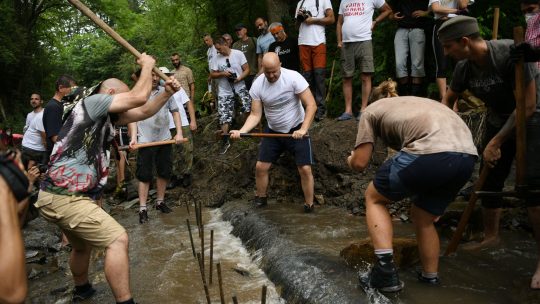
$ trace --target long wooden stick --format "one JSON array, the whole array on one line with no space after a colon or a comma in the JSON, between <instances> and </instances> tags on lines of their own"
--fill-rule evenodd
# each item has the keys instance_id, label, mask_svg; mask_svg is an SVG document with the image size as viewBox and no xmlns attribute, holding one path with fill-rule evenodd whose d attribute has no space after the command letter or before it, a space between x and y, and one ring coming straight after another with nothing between
<instances>
[{"instance_id":1,"label":"long wooden stick","mask_svg":"<svg viewBox=\"0 0 540 304\"><path fill-rule=\"evenodd\" d=\"M132 151L133 150L141 148L151 147L165 145L175 144L177 142L173 139L169 140L153 142L152 142L137 144L133 145ZM118 149L120 151L127 150L131 149L130 148L129 144L125 146L119 146ZM188 142L188 138L183 138L181 142L184 143Z\"/></svg>"},{"instance_id":2,"label":"long wooden stick","mask_svg":"<svg viewBox=\"0 0 540 304\"><path fill-rule=\"evenodd\" d=\"M522 57L515 65L515 93L516 107L516 189L519 193L525 187L526 181L526 117L524 89L525 84L524 79L524 61ZM522 27L514 27L513 32L515 45L516 44L523 42L524 34Z\"/></svg>"},{"instance_id":3,"label":"long wooden stick","mask_svg":"<svg viewBox=\"0 0 540 304\"><path fill-rule=\"evenodd\" d=\"M499 18L500 10L498 6L494 7L494 16L493 23L492 36L492 40L497 40L498 32Z\"/></svg>"},{"instance_id":4,"label":"long wooden stick","mask_svg":"<svg viewBox=\"0 0 540 304\"><path fill-rule=\"evenodd\" d=\"M292 134L274 133L240 133L240 137L257 137L266 138L292 138ZM230 134L219 134L223 137L227 137L231 135ZM307 134L303 136L305 138L310 137L309 134Z\"/></svg>"},{"instance_id":5,"label":"long wooden stick","mask_svg":"<svg viewBox=\"0 0 540 304\"><path fill-rule=\"evenodd\" d=\"M138 51L128 42L115 31L81 2L77 0L67 0L71 4L83 14L93 21L96 25L107 33L111 37L117 42L125 48L136 57L140 59L141 53ZM154 67L152 71L161 77L164 81L170 79L156 67Z\"/></svg>"},{"instance_id":6,"label":"long wooden stick","mask_svg":"<svg viewBox=\"0 0 540 304\"><path fill-rule=\"evenodd\" d=\"M452 239L449 244L444 254L446 256L450 255L456 251L462 237L464 231L471 215L474 209L478 196L477 192L482 188L489 173L489 168L485 164L480 173L480 175L474 186L474 190L469 199L468 205L466 207L462 215L459 223L456 230L453 235Z\"/></svg>"}]
</instances>

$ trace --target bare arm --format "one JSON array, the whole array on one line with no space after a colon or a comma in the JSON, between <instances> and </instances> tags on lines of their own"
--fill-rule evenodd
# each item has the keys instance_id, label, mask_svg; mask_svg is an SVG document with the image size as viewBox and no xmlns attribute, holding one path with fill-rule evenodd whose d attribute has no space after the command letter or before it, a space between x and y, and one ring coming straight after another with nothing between
<instances>
[{"instance_id":1,"label":"bare arm","mask_svg":"<svg viewBox=\"0 0 540 304\"><path fill-rule=\"evenodd\" d=\"M195 84L194 82L189 85L190 87L190 98L192 101L195 97Z\"/></svg>"},{"instance_id":2,"label":"bare arm","mask_svg":"<svg viewBox=\"0 0 540 304\"><path fill-rule=\"evenodd\" d=\"M332 9L330 8L329 8L324 11L325 17L323 18L317 18L311 17L307 18L304 22L309 25L315 24L324 26L333 24L335 21L335 17Z\"/></svg>"},{"instance_id":3,"label":"bare arm","mask_svg":"<svg viewBox=\"0 0 540 304\"><path fill-rule=\"evenodd\" d=\"M46 133L45 132L41 132L40 130L40 133L41 141L44 147L48 146L47 145L46 137Z\"/></svg>"},{"instance_id":4,"label":"bare arm","mask_svg":"<svg viewBox=\"0 0 540 304\"><path fill-rule=\"evenodd\" d=\"M459 95L450 88L448 88L441 102L445 105L452 109L454 107L454 103L455 103Z\"/></svg>"},{"instance_id":5,"label":"bare arm","mask_svg":"<svg viewBox=\"0 0 540 304\"><path fill-rule=\"evenodd\" d=\"M350 168L354 170L359 172L363 172L367 168L372 155L373 147L373 143L364 143L356 147L354 151L351 151L351 155L347 158L347 162Z\"/></svg>"},{"instance_id":6,"label":"bare arm","mask_svg":"<svg viewBox=\"0 0 540 304\"><path fill-rule=\"evenodd\" d=\"M469 0L459 0L458 4L458 8L461 9L465 9L467 8L469 4Z\"/></svg>"},{"instance_id":7,"label":"bare arm","mask_svg":"<svg viewBox=\"0 0 540 304\"><path fill-rule=\"evenodd\" d=\"M314 118L317 108L317 104L316 106L315 100L309 88L300 93L299 97L305 109L305 117L300 129L294 132L293 133L292 137L297 139L301 138L308 133L309 128Z\"/></svg>"},{"instance_id":8,"label":"bare arm","mask_svg":"<svg viewBox=\"0 0 540 304\"><path fill-rule=\"evenodd\" d=\"M2 176L0 176L0 249L0 272L5 277L0 283L0 302L13 303L23 303L25 299L27 291L27 284L25 264L25 259L23 242L17 215L17 202L12 192Z\"/></svg>"},{"instance_id":9,"label":"bare arm","mask_svg":"<svg viewBox=\"0 0 540 304\"><path fill-rule=\"evenodd\" d=\"M516 125L516 110L514 110L498 133L492 138L486 146L483 153L484 161L493 166L497 160L501 157L500 147L514 132ZM534 79L526 85L525 90L525 114L527 119L531 117L535 111L536 107L536 85Z\"/></svg>"},{"instance_id":10,"label":"bare arm","mask_svg":"<svg viewBox=\"0 0 540 304\"><path fill-rule=\"evenodd\" d=\"M190 130L192 131L196 131L197 129L197 125L195 112L195 108L193 100L193 98L191 98L187 103L187 107L190 119Z\"/></svg>"},{"instance_id":11,"label":"bare arm","mask_svg":"<svg viewBox=\"0 0 540 304\"><path fill-rule=\"evenodd\" d=\"M229 77L230 76L230 72L226 71L221 71L212 70L210 74L210 77L214 79L225 77Z\"/></svg>"},{"instance_id":12,"label":"bare arm","mask_svg":"<svg viewBox=\"0 0 540 304\"><path fill-rule=\"evenodd\" d=\"M129 123L138 121L143 120L153 115L159 111L163 105L167 102L174 92L176 90L180 88L180 84L174 77L170 77L170 79L166 81L165 90L154 98L153 102L146 102L143 106L135 108L119 114L119 117L116 123L118 125L125 125Z\"/></svg>"},{"instance_id":13,"label":"bare arm","mask_svg":"<svg viewBox=\"0 0 540 304\"><path fill-rule=\"evenodd\" d=\"M257 126L260 121L262 117L262 102L259 100L253 100L252 103L251 107L251 111L244 124L241 128L240 130L231 130L231 138L235 139L239 139L240 137L240 133L247 133Z\"/></svg>"},{"instance_id":14,"label":"bare arm","mask_svg":"<svg viewBox=\"0 0 540 304\"><path fill-rule=\"evenodd\" d=\"M343 19L343 15L339 14L338 17L336 28L337 47L340 48L342 47L342 31Z\"/></svg>"},{"instance_id":15,"label":"bare arm","mask_svg":"<svg viewBox=\"0 0 540 304\"><path fill-rule=\"evenodd\" d=\"M121 113L131 109L139 107L145 104L149 97L152 87L152 70L155 64L155 60L149 55L143 54L137 61L142 69L139 79L133 88L129 92L121 93L114 95L112 102L109 108L109 113Z\"/></svg>"},{"instance_id":16,"label":"bare arm","mask_svg":"<svg viewBox=\"0 0 540 304\"><path fill-rule=\"evenodd\" d=\"M128 128L128 133L130 136L130 141L129 145L132 150L134 144L136 144L138 139L137 137L138 129L136 122L132 122L127 124Z\"/></svg>"},{"instance_id":17,"label":"bare arm","mask_svg":"<svg viewBox=\"0 0 540 304\"><path fill-rule=\"evenodd\" d=\"M176 140L176 144L180 144L181 143L183 138L182 127L180 117L180 113L177 111L172 113L173 119L176 129L176 134L174 138Z\"/></svg>"},{"instance_id":18,"label":"bare arm","mask_svg":"<svg viewBox=\"0 0 540 304\"><path fill-rule=\"evenodd\" d=\"M452 14L457 13L458 9L452 8L443 7L439 2L435 2L431 4L431 9L434 13L441 14Z\"/></svg>"},{"instance_id":19,"label":"bare arm","mask_svg":"<svg viewBox=\"0 0 540 304\"><path fill-rule=\"evenodd\" d=\"M371 29L373 30L377 24L381 22L390 15L391 15L392 11L392 10L388 4L386 3L378 10L380 10L380 14L373 20L372 27Z\"/></svg>"},{"instance_id":20,"label":"bare arm","mask_svg":"<svg viewBox=\"0 0 540 304\"><path fill-rule=\"evenodd\" d=\"M248 76L249 76L250 70L248 63L246 63L241 66L243 72L242 73L235 81L236 82L242 81L244 79Z\"/></svg>"}]
</instances>

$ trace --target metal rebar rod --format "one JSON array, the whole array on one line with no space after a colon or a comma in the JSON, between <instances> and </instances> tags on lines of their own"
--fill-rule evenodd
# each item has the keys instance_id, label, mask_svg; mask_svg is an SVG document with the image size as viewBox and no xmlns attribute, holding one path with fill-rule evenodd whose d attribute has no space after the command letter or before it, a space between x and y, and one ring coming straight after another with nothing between
<instances>
[{"instance_id":1,"label":"metal rebar rod","mask_svg":"<svg viewBox=\"0 0 540 304\"><path fill-rule=\"evenodd\" d=\"M234 304L238 304L238 301L236 295L233 295L232 298Z\"/></svg>"},{"instance_id":2,"label":"metal rebar rod","mask_svg":"<svg viewBox=\"0 0 540 304\"><path fill-rule=\"evenodd\" d=\"M199 267L203 284L206 298L208 304L211 304L210 296L209 291L205 278L204 271L203 271L201 266L202 264L201 254L199 253L197 253L197 259L199 263Z\"/></svg>"},{"instance_id":3,"label":"metal rebar rod","mask_svg":"<svg viewBox=\"0 0 540 304\"><path fill-rule=\"evenodd\" d=\"M189 219L186 219L187 226L189 233L190 240L193 256L194 257L196 257L195 250L194 242L193 240L190 224Z\"/></svg>"},{"instance_id":4,"label":"metal rebar rod","mask_svg":"<svg viewBox=\"0 0 540 304\"><path fill-rule=\"evenodd\" d=\"M266 302L267 287L268 286L264 285L262 287L261 303L261 304L265 304Z\"/></svg>"},{"instance_id":5,"label":"metal rebar rod","mask_svg":"<svg viewBox=\"0 0 540 304\"><path fill-rule=\"evenodd\" d=\"M210 237L210 245L209 270L209 282L210 286L212 284L213 270L213 252L214 234L214 230L211 230Z\"/></svg>"},{"instance_id":6,"label":"metal rebar rod","mask_svg":"<svg viewBox=\"0 0 540 304\"><path fill-rule=\"evenodd\" d=\"M218 281L219 289L221 304L225 304L224 294L223 289L222 279L221 264L219 261L216 265L218 277Z\"/></svg>"}]
</instances>

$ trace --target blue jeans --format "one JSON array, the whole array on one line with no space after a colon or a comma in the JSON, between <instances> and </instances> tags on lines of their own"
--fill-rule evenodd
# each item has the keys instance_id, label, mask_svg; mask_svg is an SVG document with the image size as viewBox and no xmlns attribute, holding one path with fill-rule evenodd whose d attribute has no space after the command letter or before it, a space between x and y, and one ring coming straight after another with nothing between
<instances>
[{"instance_id":1,"label":"blue jeans","mask_svg":"<svg viewBox=\"0 0 540 304\"><path fill-rule=\"evenodd\" d=\"M417 28L408 29L406 28L399 28L396 32L394 42L395 48L396 70L396 74L397 78L409 77L407 65L407 59L410 54L411 57L411 72L410 76L415 77L425 77L424 61L425 43L425 34L423 29Z\"/></svg>"}]
</instances>

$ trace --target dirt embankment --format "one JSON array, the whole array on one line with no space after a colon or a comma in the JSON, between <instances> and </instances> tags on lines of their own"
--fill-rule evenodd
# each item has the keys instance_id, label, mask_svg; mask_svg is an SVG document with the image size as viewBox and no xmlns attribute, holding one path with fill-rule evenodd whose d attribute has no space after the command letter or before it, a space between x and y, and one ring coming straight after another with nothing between
<instances>
[{"instance_id":1,"label":"dirt embankment","mask_svg":"<svg viewBox=\"0 0 540 304\"><path fill-rule=\"evenodd\" d=\"M193 174L193 185L190 189L178 188L168 192L167 197L177 199L180 204L195 199L208 206L219 206L229 200L242 198L247 200L254 198L255 182L255 164L257 159L259 139L255 138L247 138L233 142L231 147L225 155L219 155L220 140L215 134L217 123L214 115L200 120L200 128L195 135L194 142L195 152ZM349 207L356 206L363 199L361 194L374 173L371 169L362 174L354 172L347 167L346 159L354 145L357 128L356 120L341 122L331 119L327 119L320 122L314 122L310 131L315 163L312 168L315 182L315 193L320 203ZM278 200L299 203L303 202L303 196L300 184L300 179L292 156L286 152L271 169L268 196Z\"/></svg>"}]
</instances>

